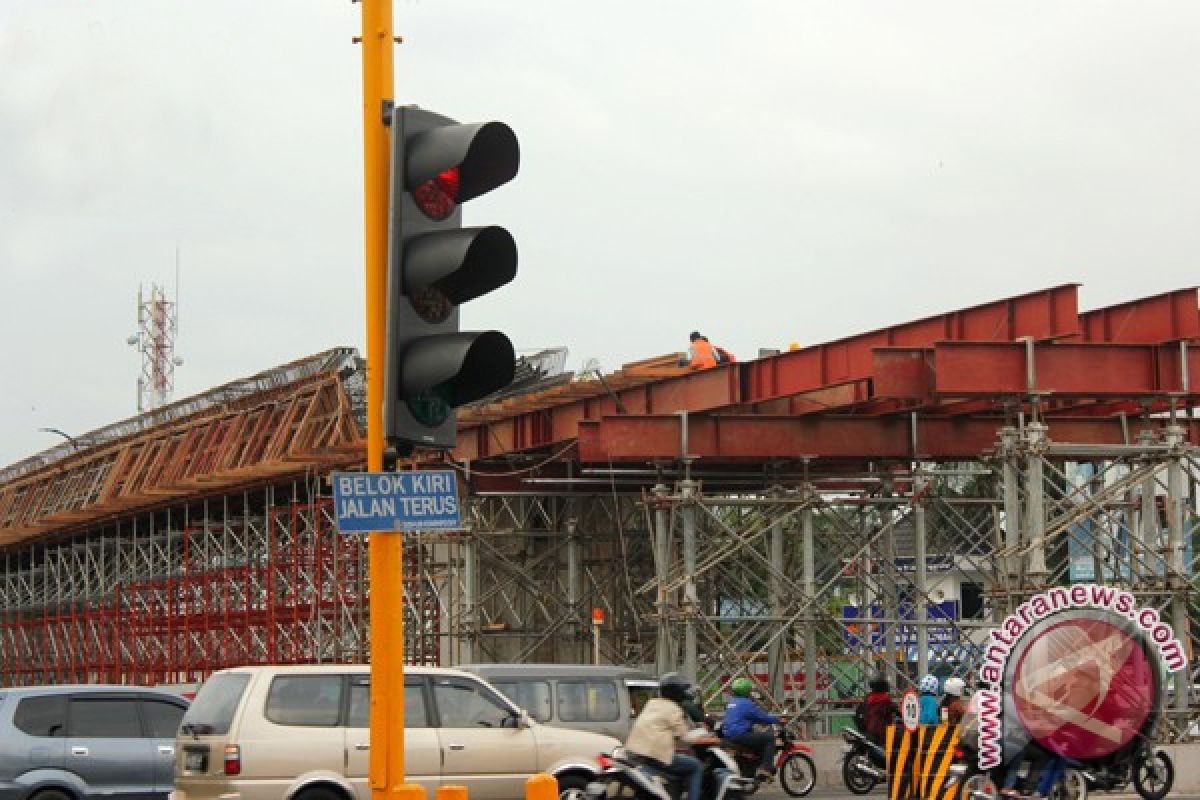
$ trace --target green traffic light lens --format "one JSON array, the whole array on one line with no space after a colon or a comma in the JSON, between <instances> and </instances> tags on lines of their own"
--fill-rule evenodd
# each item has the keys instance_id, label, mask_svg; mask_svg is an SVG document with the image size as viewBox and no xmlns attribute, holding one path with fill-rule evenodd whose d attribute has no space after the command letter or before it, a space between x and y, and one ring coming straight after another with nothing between
<instances>
[{"instance_id":1,"label":"green traffic light lens","mask_svg":"<svg viewBox=\"0 0 1200 800\"><path fill-rule=\"evenodd\" d=\"M432 427L439 426L449 418L451 411L451 407L445 395L447 391L444 384L422 392L408 398L407 405L410 412L420 424Z\"/></svg>"}]
</instances>

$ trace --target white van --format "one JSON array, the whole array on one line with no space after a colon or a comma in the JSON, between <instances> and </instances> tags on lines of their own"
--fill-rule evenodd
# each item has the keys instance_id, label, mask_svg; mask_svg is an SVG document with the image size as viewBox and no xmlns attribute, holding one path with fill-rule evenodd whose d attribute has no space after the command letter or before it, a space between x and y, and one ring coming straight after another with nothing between
<instances>
[{"instance_id":1,"label":"white van","mask_svg":"<svg viewBox=\"0 0 1200 800\"><path fill-rule=\"evenodd\" d=\"M233 668L214 673L201 687L180 726L176 749L174 800L371 800L368 780L370 667L366 665L298 665ZM601 771L596 757L620 744L613 737L540 725L478 676L455 670L408 666L405 670L405 779L425 786L431 797L439 784L467 785L471 800L513 800L524 796L524 783L533 773L546 772L557 777L562 800L579 800L588 782Z\"/></svg>"},{"instance_id":2,"label":"white van","mask_svg":"<svg viewBox=\"0 0 1200 800\"><path fill-rule=\"evenodd\" d=\"M461 669L481 676L540 723L611 735L625 742L635 718L648 699L658 696L658 681L649 674L632 668L609 665L535 664L464 664Z\"/></svg>"}]
</instances>

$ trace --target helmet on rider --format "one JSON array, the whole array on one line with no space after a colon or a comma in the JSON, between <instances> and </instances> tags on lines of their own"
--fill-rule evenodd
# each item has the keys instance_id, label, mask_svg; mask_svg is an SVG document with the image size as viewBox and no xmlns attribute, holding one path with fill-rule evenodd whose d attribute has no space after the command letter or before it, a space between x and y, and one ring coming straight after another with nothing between
<instances>
[{"instance_id":1,"label":"helmet on rider","mask_svg":"<svg viewBox=\"0 0 1200 800\"><path fill-rule=\"evenodd\" d=\"M739 697L750 697L754 687L753 682L749 679L744 677L740 677L733 680L730 685L730 690L733 695Z\"/></svg>"},{"instance_id":2,"label":"helmet on rider","mask_svg":"<svg viewBox=\"0 0 1200 800\"><path fill-rule=\"evenodd\" d=\"M869 689L873 692L890 692L890 684L885 674L880 671L871 676L868 682Z\"/></svg>"},{"instance_id":3,"label":"helmet on rider","mask_svg":"<svg viewBox=\"0 0 1200 800\"><path fill-rule=\"evenodd\" d=\"M681 704L687 699L692 688L690 682L675 671L662 675L659 681L659 691L661 696L667 699Z\"/></svg>"},{"instance_id":4,"label":"helmet on rider","mask_svg":"<svg viewBox=\"0 0 1200 800\"><path fill-rule=\"evenodd\" d=\"M944 691L947 695L959 697L963 695L965 688L965 681L957 677L951 677L945 681Z\"/></svg>"},{"instance_id":5,"label":"helmet on rider","mask_svg":"<svg viewBox=\"0 0 1200 800\"><path fill-rule=\"evenodd\" d=\"M937 694L939 687L939 682L936 676L928 674L921 678L918 688L920 693L933 694Z\"/></svg>"}]
</instances>

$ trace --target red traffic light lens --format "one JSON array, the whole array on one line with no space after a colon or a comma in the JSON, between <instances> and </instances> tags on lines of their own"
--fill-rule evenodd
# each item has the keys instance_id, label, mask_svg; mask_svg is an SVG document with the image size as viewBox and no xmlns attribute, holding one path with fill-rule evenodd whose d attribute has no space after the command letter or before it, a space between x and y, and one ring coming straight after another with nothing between
<instances>
[{"instance_id":1,"label":"red traffic light lens","mask_svg":"<svg viewBox=\"0 0 1200 800\"><path fill-rule=\"evenodd\" d=\"M435 220L443 220L450 216L457 207L460 194L461 178L459 167L456 166L446 170L435 177L423 183L413 191L413 197L418 207L429 217Z\"/></svg>"}]
</instances>

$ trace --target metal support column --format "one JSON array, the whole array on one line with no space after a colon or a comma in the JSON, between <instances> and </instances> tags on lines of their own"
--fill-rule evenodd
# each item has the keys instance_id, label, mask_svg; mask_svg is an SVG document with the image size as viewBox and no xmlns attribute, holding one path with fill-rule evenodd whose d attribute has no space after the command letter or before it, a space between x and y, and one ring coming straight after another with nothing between
<instances>
[{"instance_id":1,"label":"metal support column","mask_svg":"<svg viewBox=\"0 0 1200 800\"><path fill-rule=\"evenodd\" d=\"M569 627L570 632L569 637L571 652L569 659L584 664L588 634L588 624L584 618L581 607L582 597L582 557L577 528L577 520L573 514L566 519L567 599L570 618ZM569 513L575 510L573 504Z\"/></svg>"},{"instance_id":2,"label":"metal support column","mask_svg":"<svg viewBox=\"0 0 1200 800\"><path fill-rule=\"evenodd\" d=\"M655 524L654 554L656 583L656 603L657 627L656 658L655 665L658 675L676 669L676 659L670 622L670 604L666 589L669 572L669 562L671 546L669 511L666 505L668 490L666 485L659 483L652 489L656 500L654 516Z\"/></svg>"},{"instance_id":3,"label":"metal support column","mask_svg":"<svg viewBox=\"0 0 1200 800\"><path fill-rule=\"evenodd\" d=\"M481 618L479 604L478 559L479 555L479 546L476 538L479 534L473 530L463 541L463 608L462 612L463 626L466 633L466 663L478 663L481 659Z\"/></svg>"},{"instance_id":4,"label":"metal support column","mask_svg":"<svg viewBox=\"0 0 1200 800\"><path fill-rule=\"evenodd\" d=\"M768 601L772 620L782 620L784 616L785 601L783 586L783 576L785 564L784 532L782 522L776 518L770 525L769 546L769 556L770 572L768 578ZM769 689L774 697L779 698L784 695L784 675L786 668L788 636L786 632L777 631L768 648L768 673Z\"/></svg>"},{"instance_id":5,"label":"metal support column","mask_svg":"<svg viewBox=\"0 0 1200 800\"><path fill-rule=\"evenodd\" d=\"M1156 503L1156 480L1153 474L1149 474L1142 482L1140 487L1141 497L1139 531L1134 540L1131 570L1131 578L1135 587L1140 586L1143 581L1154 576L1155 571L1153 567L1158 562L1153 554L1157 553L1159 537L1159 524ZM1148 447L1154 443L1154 434L1148 431L1139 436L1139 444Z\"/></svg>"},{"instance_id":6,"label":"metal support column","mask_svg":"<svg viewBox=\"0 0 1200 800\"><path fill-rule=\"evenodd\" d=\"M1167 466L1167 525L1166 584L1171 593L1172 626L1176 634L1187 642L1190 638L1190 628L1187 613L1187 573L1184 561L1184 514L1186 499L1184 495L1184 461L1185 449L1184 429L1173 423L1164 430L1165 443L1171 449ZM1179 723L1186 727L1191 688L1188 670L1184 669L1174 673L1174 706Z\"/></svg>"},{"instance_id":7,"label":"metal support column","mask_svg":"<svg viewBox=\"0 0 1200 800\"><path fill-rule=\"evenodd\" d=\"M1006 427L1001 429L1000 436L1003 455L1002 469L1003 503L1005 518L1005 536L1004 545L1007 556L1004 563L1006 580L1005 613L1011 613L1015 608L1014 593L1019 591L1022 582L1021 565L1021 558L1015 554L1019 551L1021 543L1021 510L1019 476L1019 434L1016 428Z\"/></svg>"},{"instance_id":8,"label":"metal support column","mask_svg":"<svg viewBox=\"0 0 1200 800\"><path fill-rule=\"evenodd\" d=\"M818 652L817 629L817 606L815 570L814 529L814 512L810 505L801 511L801 530L803 542L803 591L809 610L806 616L804 635L806 705L814 716L817 712L817 656ZM812 486L806 486L806 492L811 499ZM823 718L817 717L823 724Z\"/></svg>"},{"instance_id":9,"label":"metal support column","mask_svg":"<svg viewBox=\"0 0 1200 800\"><path fill-rule=\"evenodd\" d=\"M1027 500L1025 528L1029 549L1026 573L1032 587L1044 586L1048 575L1045 548L1045 525L1046 517L1044 483L1044 464L1043 457L1047 444L1047 426L1038 422L1030 422L1026 428L1027 461L1026 468L1026 492Z\"/></svg>"},{"instance_id":10,"label":"metal support column","mask_svg":"<svg viewBox=\"0 0 1200 800\"><path fill-rule=\"evenodd\" d=\"M928 623L927 539L926 512L923 498L914 495L913 506L915 537L914 547L915 565L915 606L914 615L917 627L917 675L922 676L928 674L928 658L929 648Z\"/></svg>"},{"instance_id":11,"label":"metal support column","mask_svg":"<svg viewBox=\"0 0 1200 800\"><path fill-rule=\"evenodd\" d=\"M694 683L697 679L698 661L698 653L696 619L699 607L695 576L697 564L697 484L689 479L680 482L682 526L682 556L685 579L683 589L682 608L685 614L683 625L684 629L684 647L682 671L685 677Z\"/></svg>"}]
</instances>

